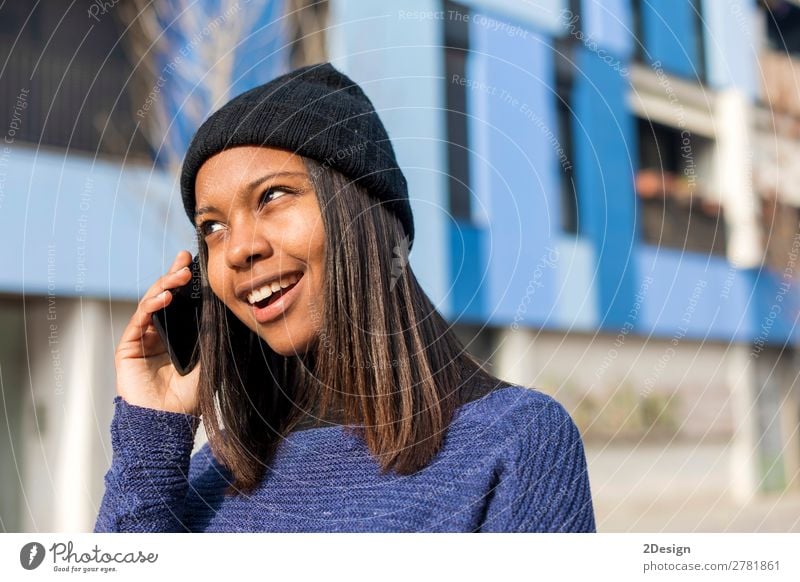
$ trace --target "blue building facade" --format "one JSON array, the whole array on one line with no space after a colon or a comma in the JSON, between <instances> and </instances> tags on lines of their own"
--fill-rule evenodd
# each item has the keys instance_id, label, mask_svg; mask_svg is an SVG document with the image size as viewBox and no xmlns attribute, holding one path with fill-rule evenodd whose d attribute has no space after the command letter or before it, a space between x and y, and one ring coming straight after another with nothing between
<instances>
[{"instance_id":1,"label":"blue building facade","mask_svg":"<svg viewBox=\"0 0 800 582\"><path fill-rule=\"evenodd\" d=\"M619 436L623 419L644 418L635 439L651 433L660 418L673 418L665 434L734 439L732 490L741 501L761 489L781 489L797 474L796 412L790 390L797 367L792 358L798 338L797 246L793 243L770 264L763 260L770 241L782 236L762 225L762 195L753 184L752 118L764 108L759 63L763 9L755 0L534 0L526 3L509 0L411 0L400 3L331 2L330 59L363 85L384 119L408 179L419 234L409 260L436 305L470 340L488 330L490 338L476 343L497 374L524 384L541 386L571 405L582 428L597 428L603 412L620 400L619 413L608 415L608 435ZM653 405L662 411L647 417Z\"/></svg>"},{"instance_id":2,"label":"blue building facade","mask_svg":"<svg viewBox=\"0 0 800 582\"><path fill-rule=\"evenodd\" d=\"M640 162L637 125L642 117L628 102L639 91L632 72L636 67L655 78L666 79L663 98L669 103L672 80L712 92L735 90L754 106L757 96L755 55L740 43L741 26L749 25L756 2L589 0L571 2L555 0L526 3L470 0L459 3L422 1L404 3L403 9L338 2L339 50L333 44L332 59L373 88L373 98L388 114L391 133L399 142L401 162L411 169L416 214L425 224L426 252L410 259L450 320L466 323L616 333L624 327L644 336L673 337L782 345L797 342L796 293L790 293L765 338L762 322L769 317L770 299L778 294L780 274L721 255L673 244L654 244L643 237L641 200L634 189ZM455 208L436 172L452 175L461 171L447 163L463 146L468 158L464 175L470 201ZM448 96L454 84L463 92L466 142L454 144L448 122ZM450 67L442 45L449 46L447 29L464 23L463 62ZM420 94L383 99L392 83L413 85ZM421 154L405 143L415 137L433 140ZM563 180L573 184L574 208L564 203ZM565 231L566 212L574 212L577 228ZM406 47L412 44L419 58L406 58ZM722 215L715 236L726 237ZM681 323L689 302L693 317ZM727 194L719 193L724 209ZM380 81L370 75L380 69Z\"/></svg>"}]
</instances>

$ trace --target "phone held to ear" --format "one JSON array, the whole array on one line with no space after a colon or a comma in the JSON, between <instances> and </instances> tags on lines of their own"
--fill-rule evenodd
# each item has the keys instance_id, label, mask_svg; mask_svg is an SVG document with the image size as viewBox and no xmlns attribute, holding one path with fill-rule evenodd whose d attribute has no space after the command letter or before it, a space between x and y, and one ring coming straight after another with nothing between
<instances>
[{"instance_id":1,"label":"phone held to ear","mask_svg":"<svg viewBox=\"0 0 800 582\"><path fill-rule=\"evenodd\" d=\"M195 367L199 359L199 339L202 310L202 300L201 277L199 263L199 255L195 255L192 260L190 266L192 277L186 285L175 289L170 289L172 296L172 300L167 306L153 314L153 323L167 349L173 364L179 374L183 376L191 372Z\"/></svg>"}]
</instances>

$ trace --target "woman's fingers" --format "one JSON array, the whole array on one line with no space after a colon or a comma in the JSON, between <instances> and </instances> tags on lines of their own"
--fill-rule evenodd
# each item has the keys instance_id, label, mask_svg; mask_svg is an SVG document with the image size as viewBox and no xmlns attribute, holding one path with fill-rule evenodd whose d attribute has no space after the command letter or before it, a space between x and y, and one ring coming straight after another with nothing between
<instances>
[{"instance_id":1,"label":"woman's fingers","mask_svg":"<svg viewBox=\"0 0 800 582\"><path fill-rule=\"evenodd\" d=\"M121 338L121 343L136 342L138 343L152 322L152 314L167 305L171 299L171 294L167 291L162 294L147 298L143 298L140 302Z\"/></svg>"},{"instance_id":2,"label":"woman's fingers","mask_svg":"<svg viewBox=\"0 0 800 582\"><path fill-rule=\"evenodd\" d=\"M192 256L186 251L180 251L166 274L161 276L145 293L142 299L155 297L167 289L177 287L189 281L185 278L185 273L189 273L188 266L191 262ZM184 267L188 268L183 272Z\"/></svg>"},{"instance_id":3,"label":"woman's fingers","mask_svg":"<svg viewBox=\"0 0 800 582\"><path fill-rule=\"evenodd\" d=\"M191 273L189 267L180 267L177 271L166 274L159 278L153 286L149 289L144 298L152 298L157 297L163 294L165 290L174 289L187 283L191 277Z\"/></svg>"},{"instance_id":4,"label":"woman's fingers","mask_svg":"<svg viewBox=\"0 0 800 582\"><path fill-rule=\"evenodd\" d=\"M191 260L191 255L185 251L181 251L178 255L170 268L170 272L159 278L148 290L140 301L121 339L124 342L137 341L141 338L152 321L152 314L168 305L172 298L169 289L177 288L187 283L191 278L191 273L189 269L184 267L184 263L188 264Z\"/></svg>"}]
</instances>

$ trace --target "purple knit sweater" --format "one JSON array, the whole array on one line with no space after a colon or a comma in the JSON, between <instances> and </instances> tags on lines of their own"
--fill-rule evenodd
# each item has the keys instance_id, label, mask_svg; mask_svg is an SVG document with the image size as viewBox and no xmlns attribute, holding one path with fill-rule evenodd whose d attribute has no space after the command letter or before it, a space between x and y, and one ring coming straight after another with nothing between
<instances>
[{"instance_id":1,"label":"purple knit sweater","mask_svg":"<svg viewBox=\"0 0 800 582\"><path fill-rule=\"evenodd\" d=\"M117 395L114 400L115 410L111 428L113 459L105 478L106 489L95 525L94 532L436 532L595 532L595 522L583 445L577 427L561 404L538 390L509 385L461 405L444 438L443 446L428 466L413 475L402 476L392 472L383 475L362 440L346 432L340 425L294 431L282 441L257 490L250 496L224 497L223 492L232 475L215 460L207 443L192 456L198 417L133 406Z\"/></svg>"}]
</instances>

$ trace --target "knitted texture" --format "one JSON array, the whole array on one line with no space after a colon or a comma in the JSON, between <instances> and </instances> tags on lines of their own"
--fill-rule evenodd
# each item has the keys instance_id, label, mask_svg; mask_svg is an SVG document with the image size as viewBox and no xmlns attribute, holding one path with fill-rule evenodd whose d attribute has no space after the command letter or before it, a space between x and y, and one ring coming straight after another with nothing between
<instances>
[{"instance_id":1,"label":"knitted texture","mask_svg":"<svg viewBox=\"0 0 800 582\"><path fill-rule=\"evenodd\" d=\"M414 226L405 177L398 165L392 145L384 126L368 97L356 83L327 62L298 68L237 96L214 113L203 123L194 136L184 159L181 177L182 198L187 215L193 224L196 205L195 184L197 173L206 160L224 149L244 145L254 145L278 147L318 161L339 171L365 187L373 197L382 202L399 218L409 239L409 249L414 237Z\"/></svg>"},{"instance_id":2,"label":"knitted texture","mask_svg":"<svg viewBox=\"0 0 800 582\"><path fill-rule=\"evenodd\" d=\"M461 406L445 435L443 446L428 466L413 475L402 476L392 472L383 475L361 439L336 426L293 432L281 443L259 486L251 496L224 497L223 492L232 475L214 459L207 442L192 456L193 438L199 421L196 417L134 406L117 396L111 430L113 459L105 478L106 489L95 525L94 532L592 532L596 529L584 450L580 435L568 412L553 398L533 389L509 385Z\"/></svg>"}]
</instances>

